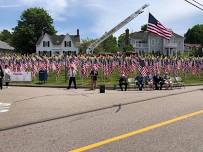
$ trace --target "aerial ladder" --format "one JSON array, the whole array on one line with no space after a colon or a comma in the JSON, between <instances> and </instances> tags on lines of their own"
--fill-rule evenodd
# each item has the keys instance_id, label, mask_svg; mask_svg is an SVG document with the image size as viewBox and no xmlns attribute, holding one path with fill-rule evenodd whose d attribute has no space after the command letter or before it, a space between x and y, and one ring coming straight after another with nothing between
<instances>
[{"instance_id":1,"label":"aerial ladder","mask_svg":"<svg viewBox=\"0 0 203 152\"><path fill-rule=\"evenodd\" d=\"M101 43L109 37L120 29L124 26L130 22L139 15L143 13L145 8L149 6L149 4L146 4L144 5L138 10L129 16L121 22L116 26L110 30L110 31L106 33L100 38L95 41L91 44L90 45L87 49L86 52L88 54L92 53L93 54L94 49Z\"/></svg>"}]
</instances>

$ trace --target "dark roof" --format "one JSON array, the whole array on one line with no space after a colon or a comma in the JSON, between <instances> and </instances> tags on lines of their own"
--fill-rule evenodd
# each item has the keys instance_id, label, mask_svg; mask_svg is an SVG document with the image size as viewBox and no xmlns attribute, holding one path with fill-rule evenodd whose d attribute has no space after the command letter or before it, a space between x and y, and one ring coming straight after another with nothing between
<instances>
[{"instance_id":1,"label":"dark roof","mask_svg":"<svg viewBox=\"0 0 203 152\"><path fill-rule=\"evenodd\" d=\"M135 39L147 39L148 33L149 32L145 32L141 31L139 32L135 32L130 34L130 38Z\"/></svg>"},{"instance_id":2,"label":"dark roof","mask_svg":"<svg viewBox=\"0 0 203 152\"><path fill-rule=\"evenodd\" d=\"M184 37L177 34L173 32L173 35L177 38L184 38Z\"/></svg>"},{"instance_id":3,"label":"dark roof","mask_svg":"<svg viewBox=\"0 0 203 152\"><path fill-rule=\"evenodd\" d=\"M1 41L0 42L0 49L7 50L13 50L15 49L8 44L8 43Z\"/></svg>"},{"instance_id":4,"label":"dark roof","mask_svg":"<svg viewBox=\"0 0 203 152\"><path fill-rule=\"evenodd\" d=\"M70 35L71 38L73 42L80 42L80 36L76 35Z\"/></svg>"},{"instance_id":5,"label":"dark roof","mask_svg":"<svg viewBox=\"0 0 203 152\"><path fill-rule=\"evenodd\" d=\"M47 34L51 40L52 44L56 45L60 45L63 41L66 35L51 35ZM80 36L78 35L69 35L74 44L77 44L75 43L80 42ZM37 44L38 46L41 42L44 36L45 35L42 35L37 42L36 46Z\"/></svg>"},{"instance_id":6,"label":"dark roof","mask_svg":"<svg viewBox=\"0 0 203 152\"><path fill-rule=\"evenodd\" d=\"M147 39L147 37L149 33L146 31L147 32L140 31L139 32L135 32L130 34L130 37L134 39ZM177 38L185 38L181 36L173 32L173 35Z\"/></svg>"},{"instance_id":7,"label":"dark roof","mask_svg":"<svg viewBox=\"0 0 203 152\"><path fill-rule=\"evenodd\" d=\"M56 45L60 45L63 41L65 37L65 35L52 35L50 36L49 34L49 36L51 40L52 44Z\"/></svg>"}]
</instances>

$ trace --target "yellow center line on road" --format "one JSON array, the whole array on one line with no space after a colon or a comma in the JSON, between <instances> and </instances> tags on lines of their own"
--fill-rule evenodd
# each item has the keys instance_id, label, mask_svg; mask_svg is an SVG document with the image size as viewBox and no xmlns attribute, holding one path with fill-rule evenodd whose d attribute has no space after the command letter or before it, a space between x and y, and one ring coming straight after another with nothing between
<instances>
[{"instance_id":1,"label":"yellow center line on road","mask_svg":"<svg viewBox=\"0 0 203 152\"><path fill-rule=\"evenodd\" d=\"M71 152L83 152L97 147L111 143L117 141L130 137L136 135L149 131L154 129L159 128L163 126L165 126L176 122L179 121L192 117L198 115L203 114L203 110L202 110L195 112L181 116L165 121L152 125L149 126L144 128L127 133L122 135L107 139L93 144L91 144L87 146L82 147L74 150L69 151Z\"/></svg>"}]
</instances>

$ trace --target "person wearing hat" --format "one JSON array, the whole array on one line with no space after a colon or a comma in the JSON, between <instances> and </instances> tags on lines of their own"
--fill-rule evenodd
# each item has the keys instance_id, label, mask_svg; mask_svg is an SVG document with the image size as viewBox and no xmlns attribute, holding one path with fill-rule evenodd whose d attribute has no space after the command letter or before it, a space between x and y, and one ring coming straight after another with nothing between
<instances>
[{"instance_id":1,"label":"person wearing hat","mask_svg":"<svg viewBox=\"0 0 203 152\"><path fill-rule=\"evenodd\" d=\"M72 88L71 87L72 82L73 82L75 90L76 88L77 90L76 81L76 75L77 73L76 66L73 64L70 65L68 76L69 74L69 84L67 88L68 89Z\"/></svg>"},{"instance_id":2,"label":"person wearing hat","mask_svg":"<svg viewBox=\"0 0 203 152\"><path fill-rule=\"evenodd\" d=\"M96 83L98 74L97 67L94 65L90 73L91 81L91 89L94 90L95 90L96 86Z\"/></svg>"}]
</instances>

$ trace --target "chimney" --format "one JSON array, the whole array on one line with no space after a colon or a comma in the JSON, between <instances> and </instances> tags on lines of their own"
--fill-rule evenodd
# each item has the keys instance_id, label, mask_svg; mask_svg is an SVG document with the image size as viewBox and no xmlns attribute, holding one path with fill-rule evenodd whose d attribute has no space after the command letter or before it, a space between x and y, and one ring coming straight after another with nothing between
<instances>
[{"instance_id":1,"label":"chimney","mask_svg":"<svg viewBox=\"0 0 203 152\"><path fill-rule=\"evenodd\" d=\"M79 33L79 29L77 29L77 36L81 35Z\"/></svg>"},{"instance_id":2,"label":"chimney","mask_svg":"<svg viewBox=\"0 0 203 152\"><path fill-rule=\"evenodd\" d=\"M125 33L126 31L125 36L125 45L129 45L129 29L126 29Z\"/></svg>"}]
</instances>

